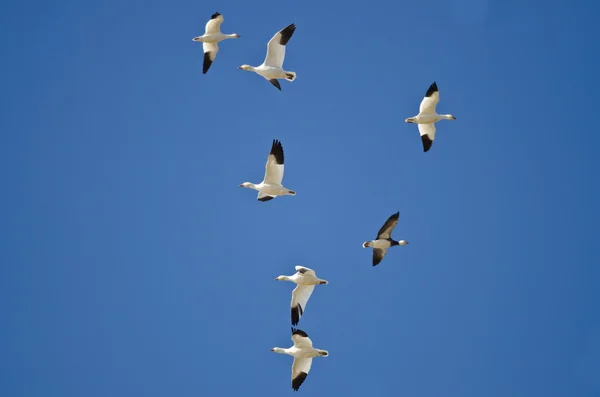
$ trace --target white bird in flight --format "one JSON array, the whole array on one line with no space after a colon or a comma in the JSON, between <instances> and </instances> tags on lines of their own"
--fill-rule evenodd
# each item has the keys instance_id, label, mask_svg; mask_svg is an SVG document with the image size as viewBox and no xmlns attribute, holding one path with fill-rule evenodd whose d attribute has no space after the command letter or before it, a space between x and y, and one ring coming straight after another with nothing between
<instances>
[{"instance_id":1,"label":"white bird in flight","mask_svg":"<svg viewBox=\"0 0 600 397\"><path fill-rule=\"evenodd\" d=\"M326 357L329 355L328 351L314 348L312 341L304 331L292 328L292 340L294 343L293 347L287 348L273 347L271 351L282 354L287 354L294 357L292 368L292 389L298 391L305 380L311 368L313 358L319 356Z\"/></svg>"},{"instance_id":2,"label":"white bird in flight","mask_svg":"<svg viewBox=\"0 0 600 397\"><path fill-rule=\"evenodd\" d=\"M292 23L274 35L268 43L266 57L264 61L260 66L256 67L244 64L238 69L254 72L263 77L278 89L282 90L278 79L284 79L291 82L296 79L296 73L291 71L287 71L283 69L283 63L285 58L286 46L293 34L296 28L295 24Z\"/></svg>"},{"instance_id":3,"label":"white bird in flight","mask_svg":"<svg viewBox=\"0 0 600 397\"><path fill-rule=\"evenodd\" d=\"M328 280L319 279L316 275L315 271L309 268L301 266L295 266L297 272L291 276L280 275L274 280L283 281L290 281L298 284L292 293L291 308L291 320L293 326L297 325L306 307L307 302L313 292L315 285L328 284Z\"/></svg>"},{"instance_id":4,"label":"white bird in flight","mask_svg":"<svg viewBox=\"0 0 600 397\"><path fill-rule=\"evenodd\" d=\"M287 195L295 195L297 193L282 186L282 181L284 173L284 154L281 142L274 138L271 150L265 168L265 173L263 181L257 185L250 182L245 182L239 185L241 187L250 188L258 191L257 200L264 202L268 201L278 196Z\"/></svg>"},{"instance_id":5,"label":"white bird in flight","mask_svg":"<svg viewBox=\"0 0 600 397\"><path fill-rule=\"evenodd\" d=\"M419 115L408 118L404 122L418 124L418 128L421 136L424 152L426 152L431 148L436 132L436 128L434 123L443 119L452 120L457 120L452 114L436 114L436 106L439 101L439 92L436 82L433 82L427 91L420 105Z\"/></svg>"},{"instance_id":6,"label":"white bird in flight","mask_svg":"<svg viewBox=\"0 0 600 397\"><path fill-rule=\"evenodd\" d=\"M202 42L203 44L204 55L203 68L203 74L206 74L216 57L217 53L219 50L218 43L226 39L238 38L241 36L237 34L224 34L220 32L220 27L224 19L220 13L216 12L211 17L211 18L207 23L205 27L205 35L194 37L192 40L196 42Z\"/></svg>"}]
</instances>

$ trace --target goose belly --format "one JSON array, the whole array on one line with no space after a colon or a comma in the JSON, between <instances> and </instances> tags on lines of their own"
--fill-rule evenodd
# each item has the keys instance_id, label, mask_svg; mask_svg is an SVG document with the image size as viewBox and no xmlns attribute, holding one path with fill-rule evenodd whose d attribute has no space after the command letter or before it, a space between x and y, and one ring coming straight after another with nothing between
<instances>
[{"instance_id":1,"label":"goose belly","mask_svg":"<svg viewBox=\"0 0 600 397\"><path fill-rule=\"evenodd\" d=\"M262 67L257 69L260 75L266 78L267 79L276 79L285 78L285 73L284 75L283 69L274 67L266 66L262 66Z\"/></svg>"},{"instance_id":2,"label":"goose belly","mask_svg":"<svg viewBox=\"0 0 600 397\"><path fill-rule=\"evenodd\" d=\"M278 195L284 192L286 190L280 185L276 185L268 184L263 186L260 190L262 192L266 194L273 195Z\"/></svg>"},{"instance_id":3,"label":"goose belly","mask_svg":"<svg viewBox=\"0 0 600 397\"><path fill-rule=\"evenodd\" d=\"M416 119L417 123L420 124L430 124L435 122L439 120L434 114L425 114L423 115L419 115Z\"/></svg>"},{"instance_id":4,"label":"goose belly","mask_svg":"<svg viewBox=\"0 0 600 397\"><path fill-rule=\"evenodd\" d=\"M208 35L203 35L201 41L207 43L211 43L213 44L218 43L223 40L223 38L222 34L212 34Z\"/></svg>"},{"instance_id":5,"label":"goose belly","mask_svg":"<svg viewBox=\"0 0 600 397\"><path fill-rule=\"evenodd\" d=\"M381 239L377 240L375 240L373 244L373 248L389 248L391 245L390 241Z\"/></svg>"}]
</instances>

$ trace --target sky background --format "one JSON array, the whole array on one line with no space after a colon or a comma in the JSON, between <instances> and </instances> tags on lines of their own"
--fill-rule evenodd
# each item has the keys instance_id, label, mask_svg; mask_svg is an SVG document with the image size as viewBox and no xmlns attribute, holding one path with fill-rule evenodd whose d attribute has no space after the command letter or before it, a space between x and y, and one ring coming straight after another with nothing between
<instances>
[{"instance_id":1,"label":"sky background","mask_svg":"<svg viewBox=\"0 0 600 397\"><path fill-rule=\"evenodd\" d=\"M3 2L0 6L0 34L3 38L0 93L0 395L8 397L232 396L261 397L291 395L291 357L269 352L273 346L291 347L289 305L293 283L273 281L276 276L293 274L297 263L311 268L330 283L315 289L299 325L329 357L316 359L299 393L312 396L592 397L600 395L600 256L598 227L600 201L597 117L599 5L592 1L451 0L342 2L310 1L49 1ZM281 81L281 93L258 75L236 69L243 64L260 65L272 34L293 22L298 26L288 46L284 67L298 74L296 82ZM258 203L255 191L237 187L243 181L260 182L273 138L281 139L287 157L284 184L298 195ZM417 127L403 121L417 114L422 95L435 80L441 92L437 112L455 114L457 121L439 121L433 149L424 154ZM224 15L223 33L240 33L241 39L225 41L207 76L202 74L202 44L192 42L215 11ZM379 267L371 267L371 250L361 248L397 210L401 218L392 236L411 245L392 248Z\"/></svg>"}]
</instances>

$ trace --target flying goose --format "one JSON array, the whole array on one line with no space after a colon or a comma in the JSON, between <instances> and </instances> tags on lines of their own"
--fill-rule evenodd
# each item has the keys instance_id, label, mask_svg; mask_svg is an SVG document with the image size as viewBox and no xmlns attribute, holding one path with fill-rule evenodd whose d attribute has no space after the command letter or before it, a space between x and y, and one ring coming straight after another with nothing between
<instances>
[{"instance_id":1,"label":"flying goose","mask_svg":"<svg viewBox=\"0 0 600 397\"><path fill-rule=\"evenodd\" d=\"M436 106L439 101L439 92L436 82L433 82L427 91L420 105L419 115L408 118L404 122L418 124L418 128L421 136L424 152L426 152L431 148L436 132L436 128L434 123L443 119L452 120L457 120L452 114L436 114Z\"/></svg>"},{"instance_id":2,"label":"flying goose","mask_svg":"<svg viewBox=\"0 0 600 397\"><path fill-rule=\"evenodd\" d=\"M363 248L373 247L373 259L372 263L374 267L381 262L386 254L389 247L400 245L400 246L407 245L408 241L402 240L396 241L391 238L391 233L398 223L399 217L399 211L389 217L385 224L381 227L375 240L367 241L363 243Z\"/></svg>"},{"instance_id":3,"label":"flying goose","mask_svg":"<svg viewBox=\"0 0 600 397\"><path fill-rule=\"evenodd\" d=\"M315 285L328 284L328 281L317 278L315 271L309 268L301 266L294 266L297 271L293 276L280 275L274 280L283 281L290 281L298 284L292 293L291 308L291 320L293 326L297 325L306 307L307 302L313 292Z\"/></svg>"},{"instance_id":4,"label":"flying goose","mask_svg":"<svg viewBox=\"0 0 600 397\"><path fill-rule=\"evenodd\" d=\"M278 196L287 195L296 195L296 192L293 191L286 188L281 185L284 173L284 152L281 143L276 138L273 141L271 150L265 168L265 173L263 181L257 185L250 182L245 182L239 185L241 187L250 188L258 191L257 200L264 202L268 201Z\"/></svg>"},{"instance_id":5,"label":"flying goose","mask_svg":"<svg viewBox=\"0 0 600 397\"><path fill-rule=\"evenodd\" d=\"M212 15L210 20L207 23L205 27L205 35L194 37L193 41L203 43L204 56L203 67L203 74L206 74L215 58L219 50L218 43L223 40L228 39L237 38L241 37L237 34L222 34L220 31L220 27L225 18L219 13L217 12Z\"/></svg>"},{"instance_id":6,"label":"flying goose","mask_svg":"<svg viewBox=\"0 0 600 397\"><path fill-rule=\"evenodd\" d=\"M289 348L283 348L275 347L271 349L271 351L282 354L287 354L294 357L292 368L292 389L297 392L306 378L311 368L313 357L321 356L326 357L329 355L328 351L314 348L311 340L308 336L306 332L298 329L292 328L292 340L295 344Z\"/></svg>"},{"instance_id":7,"label":"flying goose","mask_svg":"<svg viewBox=\"0 0 600 397\"><path fill-rule=\"evenodd\" d=\"M295 24L292 23L274 35L268 43L266 57L264 61L260 66L256 67L244 64L238 69L254 72L263 77L281 91L281 87L278 79L284 79L291 82L296 79L296 72L284 71L283 65L286 49L286 45L292 36L296 28Z\"/></svg>"}]
</instances>

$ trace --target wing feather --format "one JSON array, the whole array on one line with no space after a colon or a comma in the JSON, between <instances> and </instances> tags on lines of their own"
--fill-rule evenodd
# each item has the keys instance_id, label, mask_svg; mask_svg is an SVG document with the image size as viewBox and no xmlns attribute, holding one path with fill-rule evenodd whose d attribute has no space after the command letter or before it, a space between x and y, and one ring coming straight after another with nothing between
<instances>
[{"instance_id":1,"label":"wing feather","mask_svg":"<svg viewBox=\"0 0 600 397\"><path fill-rule=\"evenodd\" d=\"M291 307L291 311L292 325L297 325L304 312L306 308L307 303L314 290L315 285L297 285L292 294Z\"/></svg>"},{"instance_id":2,"label":"wing feather","mask_svg":"<svg viewBox=\"0 0 600 397\"><path fill-rule=\"evenodd\" d=\"M418 124L418 128L421 136L424 152L427 152L431 148L436 132L436 128L434 122L429 124Z\"/></svg>"},{"instance_id":3,"label":"wing feather","mask_svg":"<svg viewBox=\"0 0 600 397\"><path fill-rule=\"evenodd\" d=\"M211 16L211 18L207 23L205 27L205 34L216 34L220 33L220 27L222 23L224 20L223 16L219 13L217 12Z\"/></svg>"},{"instance_id":4,"label":"wing feather","mask_svg":"<svg viewBox=\"0 0 600 397\"><path fill-rule=\"evenodd\" d=\"M267 53L264 62L265 65L269 66L283 68L283 63L285 58L286 46L288 42L292 36L296 28L295 24L292 23L288 26L275 34L272 38L268 43L267 48Z\"/></svg>"},{"instance_id":5,"label":"wing feather","mask_svg":"<svg viewBox=\"0 0 600 397\"><path fill-rule=\"evenodd\" d=\"M292 369L292 386L293 390L298 391L301 386L305 380L311 368L312 362L312 358L305 358L295 357L293 362Z\"/></svg>"},{"instance_id":6,"label":"wing feather","mask_svg":"<svg viewBox=\"0 0 600 397\"><path fill-rule=\"evenodd\" d=\"M283 148L280 141L274 138L272 145L265 168L264 183L270 184L281 185L284 173L284 155Z\"/></svg>"},{"instance_id":7,"label":"wing feather","mask_svg":"<svg viewBox=\"0 0 600 397\"><path fill-rule=\"evenodd\" d=\"M439 94L438 87L435 81L429 88L424 97L420 105L420 114L431 114L436 113L436 107L439 100Z\"/></svg>"},{"instance_id":8,"label":"wing feather","mask_svg":"<svg viewBox=\"0 0 600 397\"><path fill-rule=\"evenodd\" d=\"M391 234L393 230L396 226L398 222L399 216L399 210L398 212L390 216L378 232L377 239L387 239L391 238Z\"/></svg>"}]
</instances>

